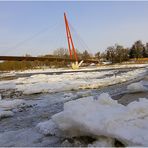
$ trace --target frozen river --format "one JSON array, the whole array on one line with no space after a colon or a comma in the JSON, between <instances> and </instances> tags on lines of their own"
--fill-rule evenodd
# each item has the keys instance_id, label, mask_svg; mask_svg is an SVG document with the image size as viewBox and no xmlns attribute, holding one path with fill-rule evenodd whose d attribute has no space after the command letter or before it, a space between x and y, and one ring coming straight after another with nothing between
<instances>
[{"instance_id":1,"label":"frozen river","mask_svg":"<svg viewBox=\"0 0 148 148\"><path fill-rule=\"evenodd\" d=\"M0 81L0 91L2 99L0 102L0 111L10 111L14 113L12 117L0 119L0 146L61 146L62 143L65 142L65 138L59 137L52 135L44 135L36 129L36 125L41 122L48 120L55 114L62 111L64 103L69 101L87 97L92 96L94 97L99 95L104 92L108 92L115 100L119 98L116 96L121 96L126 93L127 86L132 83L142 80L147 74L147 65L140 67L128 67L110 68L102 70L84 70L75 72L69 71L64 72L60 71L43 73L37 72L16 73L12 75L10 73L9 76L14 78L11 80L4 80ZM8 103L9 100L17 101L14 104L10 102ZM21 102L17 103L18 98Z\"/></svg>"}]
</instances>

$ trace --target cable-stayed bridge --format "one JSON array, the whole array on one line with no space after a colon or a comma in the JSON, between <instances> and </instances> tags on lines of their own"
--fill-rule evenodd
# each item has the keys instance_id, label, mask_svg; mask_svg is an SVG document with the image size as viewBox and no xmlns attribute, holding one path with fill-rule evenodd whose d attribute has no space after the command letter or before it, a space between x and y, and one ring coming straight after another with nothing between
<instances>
[{"instance_id":1,"label":"cable-stayed bridge","mask_svg":"<svg viewBox=\"0 0 148 148\"><path fill-rule=\"evenodd\" d=\"M0 60L5 61L56 61L60 62L61 61L72 62L76 62L78 63L82 61L83 60L84 63L98 63L98 60L91 59L79 59L77 53L73 40L72 35L70 30L70 26L67 19L66 14L65 12L64 14L64 18L66 33L67 40L68 46L69 58L64 58L52 55L48 55L48 57L40 57L24 56L0 56Z\"/></svg>"}]
</instances>

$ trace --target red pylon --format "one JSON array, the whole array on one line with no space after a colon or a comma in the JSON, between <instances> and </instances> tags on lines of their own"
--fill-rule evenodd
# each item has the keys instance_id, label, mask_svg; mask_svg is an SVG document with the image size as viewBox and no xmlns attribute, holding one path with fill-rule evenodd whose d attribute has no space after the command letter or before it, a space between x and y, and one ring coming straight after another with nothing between
<instances>
[{"instance_id":1,"label":"red pylon","mask_svg":"<svg viewBox=\"0 0 148 148\"><path fill-rule=\"evenodd\" d=\"M70 55L70 59L72 59L72 51L74 54L75 60L78 61L77 53L76 52L72 38L72 37L69 26L68 21L66 15L66 13L64 13L65 26L66 30L67 39L68 43L68 47Z\"/></svg>"}]
</instances>

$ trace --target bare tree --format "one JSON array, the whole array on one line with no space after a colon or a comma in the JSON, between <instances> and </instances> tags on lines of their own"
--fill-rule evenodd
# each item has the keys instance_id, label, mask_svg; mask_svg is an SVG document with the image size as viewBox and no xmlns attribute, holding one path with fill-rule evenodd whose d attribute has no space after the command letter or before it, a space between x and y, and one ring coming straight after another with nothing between
<instances>
[{"instance_id":1,"label":"bare tree","mask_svg":"<svg viewBox=\"0 0 148 148\"><path fill-rule=\"evenodd\" d=\"M87 50L85 50L82 54L82 59L89 59L91 57Z\"/></svg>"},{"instance_id":2,"label":"bare tree","mask_svg":"<svg viewBox=\"0 0 148 148\"><path fill-rule=\"evenodd\" d=\"M59 48L57 49L52 53L55 55L62 58L66 58L69 57L68 49L63 48Z\"/></svg>"}]
</instances>

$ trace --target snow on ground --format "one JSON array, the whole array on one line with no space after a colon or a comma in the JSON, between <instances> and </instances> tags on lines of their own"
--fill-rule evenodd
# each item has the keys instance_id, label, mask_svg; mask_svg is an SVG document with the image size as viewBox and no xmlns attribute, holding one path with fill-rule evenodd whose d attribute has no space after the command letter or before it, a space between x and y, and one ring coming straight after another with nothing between
<instances>
[{"instance_id":1,"label":"snow on ground","mask_svg":"<svg viewBox=\"0 0 148 148\"><path fill-rule=\"evenodd\" d=\"M115 69L118 68L129 68L138 67L136 68L140 67L138 68L143 67L147 67L148 65L148 64L124 64L126 65L122 64L124 65L119 64L115 64L113 65L108 65L102 66L99 68L104 69L108 69L112 68L110 69L115 68Z\"/></svg>"},{"instance_id":2,"label":"snow on ground","mask_svg":"<svg viewBox=\"0 0 148 148\"><path fill-rule=\"evenodd\" d=\"M81 71L85 70L83 71L88 70L95 70L99 69L97 70L102 69L111 69L116 68L114 69L119 68L126 68L137 67L141 68L139 67L144 67L148 66L148 64L130 64L122 65L117 64L113 65L106 65L95 67L88 67L90 66L86 67L80 67L80 69L76 70L64 68L53 69L55 68L49 69L51 68L47 69L49 68L43 69L29 70L15 72L11 72L14 74L15 73L19 74L22 73L20 74L25 73L34 73L49 72L63 72L76 71L80 71L81 69Z\"/></svg>"},{"instance_id":3,"label":"snow on ground","mask_svg":"<svg viewBox=\"0 0 148 148\"><path fill-rule=\"evenodd\" d=\"M15 76L15 72L13 71L10 72L0 73L0 78L12 76Z\"/></svg>"},{"instance_id":4,"label":"snow on ground","mask_svg":"<svg viewBox=\"0 0 148 148\"><path fill-rule=\"evenodd\" d=\"M52 118L48 121L38 124L37 127L42 134L56 134L62 132L61 136L66 135L70 137L85 136L89 136L96 137L96 141L90 146L112 146L112 142L115 138L127 146L148 146L148 100L144 98L140 98L139 101L132 102L126 106L120 104L115 100L114 100L106 93L102 93L98 98L88 97L83 98L76 100L71 101L64 104L64 109L63 111L52 116ZM99 139L103 136L106 138L103 140Z\"/></svg>"},{"instance_id":5,"label":"snow on ground","mask_svg":"<svg viewBox=\"0 0 148 148\"><path fill-rule=\"evenodd\" d=\"M121 68L132 68L136 67L138 68L143 67L147 67L148 65L148 64L127 64L123 65L125 64L121 65L122 64L118 65L120 64L116 64L112 65L104 65L100 66L100 65L97 67L98 66L94 67L96 66L92 67L91 66L85 67L80 67L80 69L76 70L64 68L49 68L33 69L21 71L13 71L7 72L0 74L0 78L10 76L14 76L18 74L26 74L30 73L34 74L39 73L48 73L65 72L76 71L74 72L79 71L83 71L98 70L116 69Z\"/></svg>"},{"instance_id":6,"label":"snow on ground","mask_svg":"<svg viewBox=\"0 0 148 148\"><path fill-rule=\"evenodd\" d=\"M0 81L0 89L15 89L18 91L22 91L24 95L25 94L45 93L49 93L65 91L71 90L86 89L92 89L115 84L124 82L135 78L144 74L147 70L148 69L144 68L142 69L138 69L134 70L124 73L122 73L118 75L114 74L118 72L118 70L114 70L97 72L85 72L69 73L65 73L58 75L57 74L53 75L39 74L30 76L30 77L19 78L15 80L7 81Z\"/></svg>"}]
</instances>

